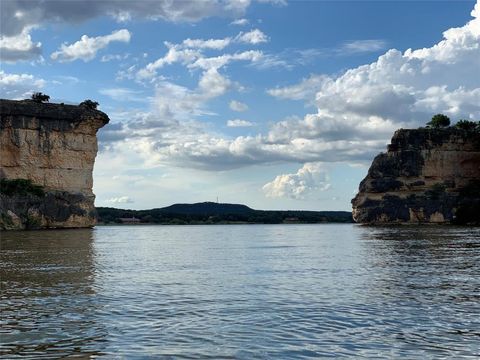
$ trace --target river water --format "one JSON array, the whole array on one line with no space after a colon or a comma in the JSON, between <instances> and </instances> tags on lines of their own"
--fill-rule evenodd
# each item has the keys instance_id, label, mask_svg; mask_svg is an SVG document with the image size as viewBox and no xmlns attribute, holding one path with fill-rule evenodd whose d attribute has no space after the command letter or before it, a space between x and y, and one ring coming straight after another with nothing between
<instances>
[{"instance_id":1,"label":"river water","mask_svg":"<svg viewBox=\"0 0 480 360\"><path fill-rule=\"evenodd\" d=\"M106 226L88 230L68 230L1 233L1 294L0 351L4 358L59 358L170 359L185 358L286 359L342 357L431 359L454 358L478 358L480 354L480 228L442 227L418 227L374 228L348 224L339 225L137 226Z\"/></svg>"}]
</instances>

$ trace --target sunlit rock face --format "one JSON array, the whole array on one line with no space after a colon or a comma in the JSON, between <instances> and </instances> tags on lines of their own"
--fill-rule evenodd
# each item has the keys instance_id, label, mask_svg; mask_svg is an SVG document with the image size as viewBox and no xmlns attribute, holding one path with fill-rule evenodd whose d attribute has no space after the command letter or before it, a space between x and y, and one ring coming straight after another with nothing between
<instances>
[{"instance_id":1,"label":"sunlit rock face","mask_svg":"<svg viewBox=\"0 0 480 360\"><path fill-rule=\"evenodd\" d=\"M352 201L353 209L353 217L356 222L371 224L396 223L480 223L480 133L476 131L468 131L451 127L444 129L433 129L423 128L414 130L402 129L396 131L386 153L379 154L374 160L364 180L360 183L359 192Z\"/></svg>"},{"instance_id":2,"label":"sunlit rock face","mask_svg":"<svg viewBox=\"0 0 480 360\"><path fill-rule=\"evenodd\" d=\"M95 215L92 172L98 148L96 134L99 129L109 122L109 118L105 113L83 106L43 103L26 100L22 101L0 100L0 140L1 148L0 165L0 179L28 179L34 184L42 187L45 192L43 196L31 194L0 194L0 228L6 229L31 228L53 228L90 227L95 224Z\"/></svg>"}]
</instances>

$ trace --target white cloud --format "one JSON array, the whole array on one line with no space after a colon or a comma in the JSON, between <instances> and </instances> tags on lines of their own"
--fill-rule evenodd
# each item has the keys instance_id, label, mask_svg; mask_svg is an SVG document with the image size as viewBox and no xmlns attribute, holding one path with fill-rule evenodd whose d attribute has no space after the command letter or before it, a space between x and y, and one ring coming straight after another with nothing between
<instances>
[{"instance_id":1,"label":"white cloud","mask_svg":"<svg viewBox=\"0 0 480 360\"><path fill-rule=\"evenodd\" d=\"M261 51L253 50L246 51L232 54L226 54L215 57L208 57L210 58L202 57L198 58L198 59L187 67L192 68L199 68L207 70L210 69L218 69L224 66L233 61L249 61L254 63L258 61L263 57L263 53Z\"/></svg>"},{"instance_id":2,"label":"white cloud","mask_svg":"<svg viewBox=\"0 0 480 360\"><path fill-rule=\"evenodd\" d=\"M248 19L242 18L241 19L237 19L231 22L230 25L243 26L248 25L249 23Z\"/></svg>"},{"instance_id":3,"label":"white cloud","mask_svg":"<svg viewBox=\"0 0 480 360\"><path fill-rule=\"evenodd\" d=\"M89 38L87 35L83 35L80 40L70 45L62 44L59 50L51 54L51 59L63 62L68 62L80 59L86 62L94 59L98 51L108 46L109 43L116 41L129 43L132 34L126 29L123 29L115 31L108 35Z\"/></svg>"},{"instance_id":4,"label":"white cloud","mask_svg":"<svg viewBox=\"0 0 480 360\"><path fill-rule=\"evenodd\" d=\"M118 197L115 197L105 200L105 202L116 204L123 204L130 203L134 203L134 201L127 196L122 196Z\"/></svg>"},{"instance_id":5,"label":"white cloud","mask_svg":"<svg viewBox=\"0 0 480 360\"><path fill-rule=\"evenodd\" d=\"M268 89L267 92L270 95L281 99L302 100L313 102L314 99L317 92L329 78L324 75L317 75L313 74L306 78L302 79L300 83L294 85L283 87L279 87L272 89Z\"/></svg>"},{"instance_id":6,"label":"white cloud","mask_svg":"<svg viewBox=\"0 0 480 360\"><path fill-rule=\"evenodd\" d=\"M229 104L229 107L232 111L241 112L247 111L249 108L247 104L235 100L231 100Z\"/></svg>"},{"instance_id":7,"label":"white cloud","mask_svg":"<svg viewBox=\"0 0 480 360\"><path fill-rule=\"evenodd\" d=\"M424 125L433 114L443 112L453 119L464 118L479 119L480 114L480 18L475 18L463 27L448 30L444 34L444 40L429 48L403 52L393 49L378 57L377 61L351 69L340 75L312 79L316 92L315 101L316 111L301 118L291 117L274 123L267 133L254 136L242 136L231 138L210 132L204 127L197 126L196 131L188 131L187 121L192 121L192 115L205 113L204 102L225 92L232 83L218 72L218 68L231 61L232 53L216 58L200 59L204 64L197 64L199 68L209 69L213 84L218 83L220 91L207 91L208 86L199 86L193 90L179 87L160 92L156 101L167 109L184 114L183 119L177 116L183 130L140 137L130 145L138 147L151 164L168 164L177 166L212 170L237 168L254 164L270 164L282 162L343 162L354 163L369 162L375 154L383 150L395 130L401 127L416 127ZM274 94L294 98L308 98L313 90L307 90L308 78L295 87ZM164 99L164 94L176 94L168 99Z\"/></svg>"},{"instance_id":8,"label":"white cloud","mask_svg":"<svg viewBox=\"0 0 480 360\"><path fill-rule=\"evenodd\" d=\"M307 163L294 174L286 174L277 176L273 181L264 185L262 189L267 197L279 197L297 199L304 199L307 194L315 190L324 191L330 188L328 173L324 169L322 163Z\"/></svg>"},{"instance_id":9,"label":"white cloud","mask_svg":"<svg viewBox=\"0 0 480 360\"><path fill-rule=\"evenodd\" d=\"M201 56L201 53L196 49L182 49L181 46L173 44L166 42L163 43L168 47L168 51L166 55L149 64L145 68L138 70L137 76L141 79L147 79L152 78L156 75L156 71L166 65L169 65L178 62L185 64L191 63Z\"/></svg>"},{"instance_id":10,"label":"white cloud","mask_svg":"<svg viewBox=\"0 0 480 360\"><path fill-rule=\"evenodd\" d=\"M278 6L287 6L287 0L256 0L260 3L271 4Z\"/></svg>"},{"instance_id":11,"label":"white cloud","mask_svg":"<svg viewBox=\"0 0 480 360\"><path fill-rule=\"evenodd\" d=\"M230 127L251 127L255 125L251 122L246 120L238 119L227 120L227 126Z\"/></svg>"},{"instance_id":12,"label":"white cloud","mask_svg":"<svg viewBox=\"0 0 480 360\"><path fill-rule=\"evenodd\" d=\"M231 38L227 37L228 38L220 39L210 39L206 40L200 39L189 39L191 38L185 39L182 43L182 47L187 48L208 49L221 50L223 49L231 43Z\"/></svg>"},{"instance_id":13,"label":"white cloud","mask_svg":"<svg viewBox=\"0 0 480 360\"><path fill-rule=\"evenodd\" d=\"M140 102L147 101L149 100L145 96L141 96L142 92L136 90L125 88L106 88L98 90L100 94L108 96L113 99L117 101L136 101Z\"/></svg>"},{"instance_id":14,"label":"white cloud","mask_svg":"<svg viewBox=\"0 0 480 360\"><path fill-rule=\"evenodd\" d=\"M2 1L2 10L0 14L1 31L4 35L11 36L19 34L27 27L63 22L77 24L97 17L110 16L121 22L126 22L132 19L145 19L151 21L163 20L175 22L195 22L211 16L226 17L241 17L250 5L250 1L231 0L184 0L180 1L162 0L124 1L113 0L91 1Z\"/></svg>"},{"instance_id":15,"label":"white cloud","mask_svg":"<svg viewBox=\"0 0 480 360\"><path fill-rule=\"evenodd\" d=\"M22 32L16 35L12 36L8 36L0 35L0 60L7 62L15 62L21 60L28 60L39 57L42 51L40 42L34 43L31 38L30 33L31 28L25 28Z\"/></svg>"},{"instance_id":16,"label":"white cloud","mask_svg":"<svg viewBox=\"0 0 480 360\"><path fill-rule=\"evenodd\" d=\"M252 44L254 45L262 43L268 42L269 40L268 36L258 29L255 29L245 33L242 32L238 34L236 38L235 38L237 42Z\"/></svg>"},{"instance_id":17,"label":"white cloud","mask_svg":"<svg viewBox=\"0 0 480 360\"><path fill-rule=\"evenodd\" d=\"M111 54L103 55L100 60L101 62L118 61L127 59L130 55L131 54L127 53L122 55L120 54Z\"/></svg>"},{"instance_id":18,"label":"white cloud","mask_svg":"<svg viewBox=\"0 0 480 360\"><path fill-rule=\"evenodd\" d=\"M0 70L0 97L10 99L22 99L29 98L31 94L35 91L41 90L45 85L46 81L40 78L36 78L36 77L30 74L18 74L6 73L2 70Z\"/></svg>"},{"instance_id":19,"label":"white cloud","mask_svg":"<svg viewBox=\"0 0 480 360\"><path fill-rule=\"evenodd\" d=\"M379 39L370 39L366 40L360 40L350 41L343 44L337 51L341 54L350 54L379 51L385 49L387 44L386 41Z\"/></svg>"},{"instance_id":20,"label":"white cloud","mask_svg":"<svg viewBox=\"0 0 480 360\"><path fill-rule=\"evenodd\" d=\"M212 68L203 72L195 89L190 89L173 83L168 81L159 81L156 86L156 94L153 99L153 105L155 114L161 118L167 118L179 120L188 120L201 115L213 114L206 108L206 104L212 99L225 94L232 85L232 82L226 77L220 74L216 69Z\"/></svg>"},{"instance_id":21,"label":"white cloud","mask_svg":"<svg viewBox=\"0 0 480 360\"><path fill-rule=\"evenodd\" d=\"M254 62L259 61L263 56L262 52L253 50L228 54L224 54L212 57L205 57L202 51L206 49L215 50L221 50L233 43L246 43L255 44L266 41L267 37L258 29L245 34L241 32L234 38L228 37L220 39L186 39L178 44L173 44L169 42L163 42L168 49L167 53L162 57L148 64L143 68L138 71L137 76L138 80L144 80L153 79L156 75L157 71L165 66L176 63L180 63L191 68L200 68L206 70L213 68L218 69L235 60L248 60Z\"/></svg>"}]
</instances>

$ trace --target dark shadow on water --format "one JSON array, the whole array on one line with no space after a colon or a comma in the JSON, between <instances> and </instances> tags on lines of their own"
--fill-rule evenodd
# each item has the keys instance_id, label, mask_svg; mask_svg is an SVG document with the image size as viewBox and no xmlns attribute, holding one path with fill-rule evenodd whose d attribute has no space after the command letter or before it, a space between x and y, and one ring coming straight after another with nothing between
<instances>
[{"instance_id":1,"label":"dark shadow on water","mask_svg":"<svg viewBox=\"0 0 480 360\"><path fill-rule=\"evenodd\" d=\"M95 313L99 311L94 285L95 267L95 255L93 247L93 230L88 229L72 230L30 231L7 232L1 234L0 271L2 298L1 305L0 354L6 358L14 358L24 356L59 358L80 355L85 358L101 354L102 344L106 336L104 326L96 321Z\"/></svg>"}]
</instances>

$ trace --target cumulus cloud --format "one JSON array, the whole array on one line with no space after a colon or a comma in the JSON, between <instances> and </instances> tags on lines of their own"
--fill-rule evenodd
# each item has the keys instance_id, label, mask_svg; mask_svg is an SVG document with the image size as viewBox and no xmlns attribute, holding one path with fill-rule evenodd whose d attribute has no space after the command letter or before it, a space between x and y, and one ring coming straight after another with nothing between
<instances>
[{"instance_id":1,"label":"cumulus cloud","mask_svg":"<svg viewBox=\"0 0 480 360\"><path fill-rule=\"evenodd\" d=\"M186 48L210 49L219 50L223 49L231 43L231 38L228 37L223 39L210 39L206 40L200 39L192 39L188 38L182 42L181 47Z\"/></svg>"},{"instance_id":2,"label":"cumulus cloud","mask_svg":"<svg viewBox=\"0 0 480 360\"><path fill-rule=\"evenodd\" d=\"M63 62L68 62L80 59L86 62L94 59L98 51L108 46L113 41L129 43L132 34L126 29L122 29L115 31L108 35L95 37L88 37L87 35L83 35L80 40L70 45L66 44L62 44L60 50L57 51L51 54L51 59Z\"/></svg>"},{"instance_id":3,"label":"cumulus cloud","mask_svg":"<svg viewBox=\"0 0 480 360\"><path fill-rule=\"evenodd\" d=\"M230 23L231 25L242 26L248 25L249 23L248 19L242 18L241 19L237 19L233 21Z\"/></svg>"},{"instance_id":4,"label":"cumulus cloud","mask_svg":"<svg viewBox=\"0 0 480 360\"><path fill-rule=\"evenodd\" d=\"M167 53L162 57L148 64L137 72L137 78L141 80L147 80L155 77L157 71L167 65L171 65L175 63L180 63L191 68L209 69L214 68L218 69L228 64L229 62L237 60L249 60L254 62L260 60L264 54L260 51L256 51L252 50L230 54L224 54L212 57L205 57L202 51L206 49L215 50L222 50L233 43L245 43L256 44L266 41L267 36L257 29L247 33L239 33L235 38L229 37L218 39L184 39L180 44L175 44L168 42L163 43L168 49Z\"/></svg>"},{"instance_id":5,"label":"cumulus cloud","mask_svg":"<svg viewBox=\"0 0 480 360\"><path fill-rule=\"evenodd\" d=\"M226 77L222 75L215 69L211 69L202 73L197 86L194 90L166 81L160 81L156 87L156 94L153 101L153 105L157 115L163 118L169 118L187 120L200 115L213 114L206 109L206 103L210 100L226 93L228 89L232 86L232 82Z\"/></svg>"},{"instance_id":6,"label":"cumulus cloud","mask_svg":"<svg viewBox=\"0 0 480 360\"><path fill-rule=\"evenodd\" d=\"M34 75L22 73L24 74L5 73L3 70L0 70L0 97L10 99L22 99L29 98L32 92L40 90L46 85L46 81L40 78L36 78Z\"/></svg>"},{"instance_id":7,"label":"cumulus cloud","mask_svg":"<svg viewBox=\"0 0 480 360\"><path fill-rule=\"evenodd\" d=\"M266 196L274 198L279 197L297 199L304 199L307 194L315 190L324 191L330 188L328 173L324 169L322 163L307 163L295 173L291 174L278 175L273 181L266 184L262 188Z\"/></svg>"},{"instance_id":8,"label":"cumulus cloud","mask_svg":"<svg viewBox=\"0 0 480 360\"><path fill-rule=\"evenodd\" d=\"M104 201L108 203L119 204L134 203L134 202L130 197L126 196L122 196L118 197L114 197L106 200Z\"/></svg>"},{"instance_id":9,"label":"cumulus cloud","mask_svg":"<svg viewBox=\"0 0 480 360\"><path fill-rule=\"evenodd\" d=\"M29 1L2 1L2 10L0 14L1 30L3 35L12 36L22 33L26 28L54 22L66 22L72 24L77 24L100 16L110 16L121 22L126 22L133 18L151 20L149 21L163 20L177 22L195 22L211 16L230 17L237 17L242 16L250 5L250 1L212 0L184 0L180 1L160 0L125 1L109 0L95 1L73 0L66 1L44 0L31 0Z\"/></svg>"},{"instance_id":10,"label":"cumulus cloud","mask_svg":"<svg viewBox=\"0 0 480 360\"><path fill-rule=\"evenodd\" d=\"M301 118L292 117L273 123L266 133L253 136L241 136L233 138L211 133L205 128L199 127L192 133L165 133L137 139L136 145L151 162L211 170L236 168L256 164L287 162L307 163L314 162L342 162L357 163L370 161L375 154L383 150L395 130L401 127L416 127L424 125L434 113L445 113L453 119L465 118L480 119L480 23L478 5L472 15L477 16L464 26L445 31L443 40L431 47L403 52L393 49L389 50L372 63L353 68L339 75L312 77L303 80L295 87L273 89L272 95L286 98L307 99L316 91L314 103L317 110ZM165 117L170 106L182 105L184 115L184 119L177 118L183 125L193 114L205 111L199 98L210 99L225 92L233 83L218 72L218 67L228 62L224 57L203 59L198 68L211 70L212 84L218 83L218 91L208 91L209 86L200 86L195 90L176 88L161 94L178 92L174 101L163 102L160 95L157 100ZM312 82L314 90L306 90Z\"/></svg>"},{"instance_id":11,"label":"cumulus cloud","mask_svg":"<svg viewBox=\"0 0 480 360\"><path fill-rule=\"evenodd\" d=\"M26 28L20 33L12 36L8 36L0 35L0 60L7 62L15 62L21 60L28 60L36 58L40 56L42 51L40 42L35 43L33 42L29 33L31 29Z\"/></svg>"},{"instance_id":12,"label":"cumulus cloud","mask_svg":"<svg viewBox=\"0 0 480 360\"><path fill-rule=\"evenodd\" d=\"M205 40L197 39L188 39L179 44L165 44L169 49L166 55L149 64L135 73L138 80L154 80L155 91L156 95L152 101L153 113L161 119L167 118L185 121L192 120L201 115L214 115L207 109L207 103L211 100L223 95L229 90L238 86L219 70L232 61L245 61L254 62L262 56L262 52L251 50L229 54L224 54L212 57L204 57L200 50L207 47L213 49L223 47L228 38L218 42L214 39ZM196 88L188 88L160 78L156 76L157 70L162 67L179 61L190 69L200 69L201 73ZM242 110L248 108L245 104L234 101L231 107ZM132 68L125 73L119 75L127 77L136 69Z\"/></svg>"},{"instance_id":13,"label":"cumulus cloud","mask_svg":"<svg viewBox=\"0 0 480 360\"><path fill-rule=\"evenodd\" d=\"M201 57L201 53L196 49L182 49L181 46L169 43L170 42L163 42L168 49L167 54L153 62L150 63L145 67L137 72L138 78L143 79L148 79L152 78L156 75L156 71L164 66L179 62L184 64L188 64Z\"/></svg>"},{"instance_id":14,"label":"cumulus cloud","mask_svg":"<svg viewBox=\"0 0 480 360\"><path fill-rule=\"evenodd\" d=\"M269 40L268 36L258 29L254 29L254 30L244 33L242 32L236 37L236 41L243 43L252 44L254 45L262 43L268 42Z\"/></svg>"},{"instance_id":15,"label":"cumulus cloud","mask_svg":"<svg viewBox=\"0 0 480 360\"><path fill-rule=\"evenodd\" d=\"M246 120L238 119L227 120L227 126L230 127L251 127L255 125L251 122Z\"/></svg>"},{"instance_id":16,"label":"cumulus cloud","mask_svg":"<svg viewBox=\"0 0 480 360\"><path fill-rule=\"evenodd\" d=\"M294 85L283 87L277 87L272 89L268 89L267 92L270 95L282 99L299 100L303 100L311 102L315 99L315 96L317 92L329 78L324 75L317 75L313 74L306 78L302 79L300 83Z\"/></svg>"},{"instance_id":17,"label":"cumulus cloud","mask_svg":"<svg viewBox=\"0 0 480 360\"><path fill-rule=\"evenodd\" d=\"M249 108L247 104L235 100L231 100L229 104L229 107L232 111L241 112L247 111Z\"/></svg>"},{"instance_id":18,"label":"cumulus cloud","mask_svg":"<svg viewBox=\"0 0 480 360\"><path fill-rule=\"evenodd\" d=\"M233 61L248 61L254 63L258 61L262 58L263 54L261 51L253 50L248 50L248 51L233 53L235 54L224 54L219 56L213 57L201 57L187 67L192 68L198 68L206 70L211 69L218 69L224 66Z\"/></svg>"}]
</instances>

